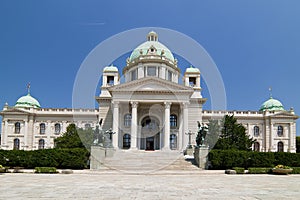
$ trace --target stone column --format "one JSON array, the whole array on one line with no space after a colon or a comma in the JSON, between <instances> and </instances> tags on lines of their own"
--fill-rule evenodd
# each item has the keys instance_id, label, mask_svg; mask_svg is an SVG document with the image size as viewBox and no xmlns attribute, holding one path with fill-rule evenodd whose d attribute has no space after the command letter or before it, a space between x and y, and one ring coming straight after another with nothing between
<instances>
[{"instance_id":1,"label":"stone column","mask_svg":"<svg viewBox=\"0 0 300 200\"><path fill-rule=\"evenodd\" d=\"M165 116L164 127L164 148L162 149L166 150L170 150L170 112L171 102L167 102L163 103L165 104L165 113L164 118Z\"/></svg>"},{"instance_id":2,"label":"stone column","mask_svg":"<svg viewBox=\"0 0 300 200\"><path fill-rule=\"evenodd\" d=\"M269 138L269 151L272 152L273 150L273 125L274 124L270 123L270 127Z\"/></svg>"},{"instance_id":3,"label":"stone column","mask_svg":"<svg viewBox=\"0 0 300 200\"><path fill-rule=\"evenodd\" d=\"M24 150L27 150L29 147L28 130L28 123L27 119L25 120L24 121L25 126L24 129Z\"/></svg>"},{"instance_id":4,"label":"stone column","mask_svg":"<svg viewBox=\"0 0 300 200\"><path fill-rule=\"evenodd\" d=\"M184 103L182 104L183 108L183 143L182 141L183 145L183 148L186 148L188 145L188 135L184 134L187 133L189 131L188 128L188 120L189 122L188 115L188 103Z\"/></svg>"},{"instance_id":5,"label":"stone column","mask_svg":"<svg viewBox=\"0 0 300 200\"><path fill-rule=\"evenodd\" d=\"M5 130L0 134L2 134L1 137L1 145L7 145L7 140L8 134L7 130L8 132L8 121L6 120L7 121L3 121L2 124L2 130ZM4 148L7 149L7 147Z\"/></svg>"},{"instance_id":6,"label":"stone column","mask_svg":"<svg viewBox=\"0 0 300 200\"><path fill-rule=\"evenodd\" d=\"M138 129L137 122L137 110L138 102L131 102L132 108L131 125L131 144L130 149L133 150L137 150L137 127Z\"/></svg>"},{"instance_id":7,"label":"stone column","mask_svg":"<svg viewBox=\"0 0 300 200\"><path fill-rule=\"evenodd\" d=\"M112 140L113 147L117 149L119 148L118 143L119 133L118 135L119 129L119 102L115 102L117 101L113 102L113 128L112 126L113 132L115 132L112 137L113 137Z\"/></svg>"}]
</instances>

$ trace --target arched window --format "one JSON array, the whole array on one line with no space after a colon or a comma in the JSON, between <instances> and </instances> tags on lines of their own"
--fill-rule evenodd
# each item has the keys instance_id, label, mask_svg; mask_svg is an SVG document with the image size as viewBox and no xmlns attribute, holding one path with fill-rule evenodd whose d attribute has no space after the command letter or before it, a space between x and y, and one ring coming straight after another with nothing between
<instances>
[{"instance_id":1,"label":"arched window","mask_svg":"<svg viewBox=\"0 0 300 200\"><path fill-rule=\"evenodd\" d=\"M177 127L177 116L175 115L170 115L170 127Z\"/></svg>"},{"instance_id":2,"label":"arched window","mask_svg":"<svg viewBox=\"0 0 300 200\"><path fill-rule=\"evenodd\" d=\"M44 149L45 145L45 143L44 139L40 139L38 142L38 149Z\"/></svg>"},{"instance_id":3,"label":"arched window","mask_svg":"<svg viewBox=\"0 0 300 200\"><path fill-rule=\"evenodd\" d=\"M131 136L130 135L126 133L125 135L124 133L123 140L123 148L125 149L129 149L131 144Z\"/></svg>"},{"instance_id":4,"label":"arched window","mask_svg":"<svg viewBox=\"0 0 300 200\"><path fill-rule=\"evenodd\" d=\"M254 126L254 130L253 128L254 132L254 136L257 136L255 137L259 136L259 127L258 126Z\"/></svg>"},{"instance_id":5,"label":"arched window","mask_svg":"<svg viewBox=\"0 0 300 200\"><path fill-rule=\"evenodd\" d=\"M284 146L283 142L278 142L277 149L278 147L278 152L284 152Z\"/></svg>"},{"instance_id":6,"label":"arched window","mask_svg":"<svg viewBox=\"0 0 300 200\"><path fill-rule=\"evenodd\" d=\"M87 123L86 122L85 127L86 131L87 129L91 128L91 124Z\"/></svg>"},{"instance_id":7,"label":"arched window","mask_svg":"<svg viewBox=\"0 0 300 200\"><path fill-rule=\"evenodd\" d=\"M283 136L283 128L280 124L278 127L277 133L279 137L280 135L280 137Z\"/></svg>"},{"instance_id":8,"label":"arched window","mask_svg":"<svg viewBox=\"0 0 300 200\"><path fill-rule=\"evenodd\" d=\"M170 137L170 148L173 149L177 149L177 136L175 134L171 134Z\"/></svg>"},{"instance_id":9,"label":"arched window","mask_svg":"<svg viewBox=\"0 0 300 200\"><path fill-rule=\"evenodd\" d=\"M14 144L13 149L15 150L19 150L20 148L20 141L17 137L15 140L14 138Z\"/></svg>"},{"instance_id":10,"label":"arched window","mask_svg":"<svg viewBox=\"0 0 300 200\"><path fill-rule=\"evenodd\" d=\"M15 125L15 133L20 133L20 127L21 129L20 125L20 122L16 122Z\"/></svg>"},{"instance_id":11,"label":"arched window","mask_svg":"<svg viewBox=\"0 0 300 200\"><path fill-rule=\"evenodd\" d=\"M56 123L55 126L55 134L60 134L61 130L61 125L58 123Z\"/></svg>"},{"instance_id":12,"label":"arched window","mask_svg":"<svg viewBox=\"0 0 300 200\"><path fill-rule=\"evenodd\" d=\"M45 134L45 130L46 128L45 123L41 123L40 126L40 134Z\"/></svg>"},{"instance_id":13,"label":"arched window","mask_svg":"<svg viewBox=\"0 0 300 200\"><path fill-rule=\"evenodd\" d=\"M124 119L124 126L127 127L131 126L131 118L132 120L131 114L125 114Z\"/></svg>"},{"instance_id":14,"label":"arched window","mask_svg":"<svg viewBox=\"0 0 300 200\"><path fill-rule=\"evenodd\" d=\"M255 142L254 145L254 151L255 151L259 152L260 150L260 146L259 142Z\"/></svg>"}]
</instances>

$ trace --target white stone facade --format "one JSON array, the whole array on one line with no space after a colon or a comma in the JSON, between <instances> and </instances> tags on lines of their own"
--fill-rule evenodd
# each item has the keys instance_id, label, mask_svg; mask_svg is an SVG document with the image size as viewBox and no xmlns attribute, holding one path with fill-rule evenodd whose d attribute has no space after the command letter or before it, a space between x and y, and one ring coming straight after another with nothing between
<instances>
[{"instance_id":1,"label":"white stone facade","mask_svg":"<svg viewBox=\"0 0 300 200\"><path fill-rule=\"evenodd\" d=\"M22 97L22 101L18 101L16 105L11 107L5 105L2 113L2 126L1 149L16 149L32 150L42 148L54 148L54 138L59 137L70 123L74 123L79 127L85 128L90 127L95 128L100 120L103 131L111 128L115 133L113 137L113 146L118 149L147 150L184 150L188 144L188 137L186 133L190 131L196 133L198 129L198 122L208 124L210 119L220 119L226 114L233 115L247 128L247 133L257 141L253 148L258 151L276 151L295 152L296 122L298 117L293 110L285 111L279 101L272 99L268 100L261 111L203 111L202 106L207 100L201 96L200 73L199 69L191 67L187 68L183 76L183 84L179 83L180 70L170 50L158 41L157 33L151 32L147 36L148 40L135 49L127 60L126 65L122 71L126 81L120 84L120 74L118 68L110 65L103 70L101 91L96 100L99 104L99 109L52 109L40 108L39 103L29 95ZM192 136L192 144L195 144L196 134Z\"/></svg>"}]
</instances>

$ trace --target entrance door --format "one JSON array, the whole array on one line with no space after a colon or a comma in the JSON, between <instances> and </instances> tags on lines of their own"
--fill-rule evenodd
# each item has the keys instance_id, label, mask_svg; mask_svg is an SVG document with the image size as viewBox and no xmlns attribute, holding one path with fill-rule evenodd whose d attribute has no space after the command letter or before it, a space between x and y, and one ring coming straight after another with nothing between
<instances>
[{"instance_id":1,"label":"entrance door","mask_svg":"<svg viewBox=\"0 0 300 200\"><path fill-rule=\"evenodd\" d=\"M147 138L146 139L146 150L154 151L154 137L149 137Z\"/></svg>"}]
</instances>

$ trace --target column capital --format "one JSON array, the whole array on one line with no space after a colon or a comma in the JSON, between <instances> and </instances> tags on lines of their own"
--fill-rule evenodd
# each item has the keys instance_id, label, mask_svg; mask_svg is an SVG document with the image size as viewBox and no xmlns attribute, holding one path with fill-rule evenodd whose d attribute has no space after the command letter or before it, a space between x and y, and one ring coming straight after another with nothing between
<instances>
[{"instance_id":1,"label":"column capital","mask_svg":"<svg viewBox=\"0 0 300 200\"><path fill-rule=\"evenodd\" d=\"M113 101L112 104L113 102L113 107L116 108L120 107L119 106L119 103L121 102L117 101Z\"/></svg>"},{"instance_id":2,"label":"column capital","mask_svg":"<svg viewBox=\"0 0 300 200\"><path fill-rule=\"evenodd\" d=\"M169 109L172 103L173 102L164 102L165 108L168 109Z\"/></svg>"},{"instance_id":3,"label":"column capital","mask_svg":"<svg viewBox=\"0 0 300 200\"><path fill-rule=\"evenodd\" d=\"M132 108L137 108L139 102L135 101L131 101L130 104L131 102Z\"/></svg>"},{"instance_id":4,"label":"column capital","mask_svg":"<svg viewBox=\"0 0 300 200\"><path fill-rule=\"evenodd\" d=\"M188 108L189 102L182 102L181 106L185 109Z\"/></svg>"}]
</instances>

